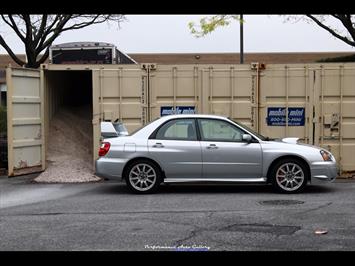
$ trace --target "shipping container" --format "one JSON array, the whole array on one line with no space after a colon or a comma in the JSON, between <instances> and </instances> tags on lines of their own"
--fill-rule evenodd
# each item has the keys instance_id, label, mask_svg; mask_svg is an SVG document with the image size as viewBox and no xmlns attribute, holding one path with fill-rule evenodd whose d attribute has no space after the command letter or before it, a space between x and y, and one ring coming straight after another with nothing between
<instances>
[{"instance_id":1,"label":"shipping container","mask_svg":"<svg viewBox=\"0 0 355 266\"><path fill-rule=\"evenodd\" d=\"M9 175L45 170L48 147L53 139L50 129L56 116L70 106L75 115L80 115L80 123L74 123L74 127L91 143L92 160L96 160L100 139L100 121L123 122L130 132L161 116L176 113L199 113L224 115L237 120L269 137L298 137L304 143L319 145L332 151L343 173L355 171L355 162L351 156L355 151L355 64L284 64L265 65L257 63L238 65L221 64L209 65L159 65L151 63L123 65L63 64L43 64L39 70L7 68L8 106L8 131ZM61 114L70 122L74 119L73 112Z\"/></svg>"}]
</instances>

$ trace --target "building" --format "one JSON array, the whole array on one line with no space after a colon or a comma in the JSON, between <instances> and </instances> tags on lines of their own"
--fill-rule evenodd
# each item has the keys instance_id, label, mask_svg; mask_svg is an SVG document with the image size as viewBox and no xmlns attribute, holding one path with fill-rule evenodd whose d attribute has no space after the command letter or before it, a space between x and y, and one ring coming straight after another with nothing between
<instances>
[{"instance_id":1,"label":"building","mask_svg":"<svg viewBox=\"0 0 355 266\"><path fill-rule=\"evenodd\" d=\"M139 63L150 62L160 64L239 64L240 60L240 56L239 53L149 53L131 53L130 56ZM355 53L349 52L295 52L293 53L244 53L244 63L249 64L253 62L258 62L268 64L283 64L306 63L314 63L321 59L342 57L352 55Z\"/></svg>"},{"instance_id":2,"label":"building","mask_svg":"<svg viewBox=\"0 0 355 266\"><path fill-rule=\"evenodd\" d=\"M132 53L128 55L138 63L143 63L150 62L160 64L239 64L239 53ZM280 64L303 63L313 63L319 60L327 58L333 58L351 55L354 54L351 52L296 52L292 53L245 53L244 58L245 65L254 62L259 62L267 64ZM0 70L3 71L8 64L17 65L7 54L0 54ZM25 60L25 55L18 55L21 59ZM45 63L49 63L48 59Z\"/></svg>"}]
</instances>

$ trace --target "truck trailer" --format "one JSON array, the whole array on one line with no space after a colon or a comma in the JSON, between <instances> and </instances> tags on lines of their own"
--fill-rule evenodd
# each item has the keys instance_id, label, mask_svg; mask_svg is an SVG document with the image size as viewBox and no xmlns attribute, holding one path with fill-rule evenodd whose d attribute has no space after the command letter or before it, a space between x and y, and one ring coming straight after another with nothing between
<instances>
[{"instance_id":1,"label":"truck trailer","mask_svg":"<svg viewBox=\"0 0 355 266\"><path fill-rule=\"evenodd\" d=\"M118 50L114 44L99 42L71 42L51 46L49 52L49 57L50 63L55 64L136 64L138 63L126 54Z\"/></svg>"}]
</instances>

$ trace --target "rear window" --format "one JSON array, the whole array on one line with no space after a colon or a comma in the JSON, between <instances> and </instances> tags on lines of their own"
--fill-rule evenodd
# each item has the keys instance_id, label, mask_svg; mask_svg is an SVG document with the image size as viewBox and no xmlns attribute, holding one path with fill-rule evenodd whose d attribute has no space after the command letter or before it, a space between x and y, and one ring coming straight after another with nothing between
<instances>
[{"instance_id":1,"label":"rear window","mask_svg":"<svg viewBox=\"0 0 355 266\"><path fill-rule=\"evenodd\" d=\"M125 134L127 135L128 133L126 127L121 123L113 123L113 125L115 129L118 134Z\"/></svg>"}]
</instances>

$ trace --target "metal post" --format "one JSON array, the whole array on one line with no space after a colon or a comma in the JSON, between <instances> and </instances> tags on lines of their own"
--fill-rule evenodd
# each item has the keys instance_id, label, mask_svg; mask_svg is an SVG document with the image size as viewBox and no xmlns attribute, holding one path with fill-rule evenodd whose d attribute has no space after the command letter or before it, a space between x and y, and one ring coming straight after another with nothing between
<instances>
[{"instance_id":1,"label":"metal post","mask_svg":"<svg viewBox=\"0 0 355 266\"><path fill-rule=\"evenodd\" d=\"M243 64L244 62L243 41L243 16L241 13L240 18L240 64Z\"/></svg>"}]
</instances>

